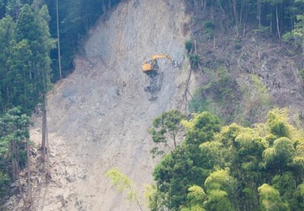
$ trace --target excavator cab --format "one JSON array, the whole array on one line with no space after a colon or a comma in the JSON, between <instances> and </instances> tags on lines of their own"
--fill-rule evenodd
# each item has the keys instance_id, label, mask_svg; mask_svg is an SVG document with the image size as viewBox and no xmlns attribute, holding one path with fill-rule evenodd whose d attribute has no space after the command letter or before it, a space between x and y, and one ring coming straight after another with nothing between
<instances>
[{"instance_id":1,"label":"excavator cab","mask_svg":"<svg viewBox=\"0 0 304 211\"><path fill-rule=\"evenodd\" d=\"M174 61L169 55L165 54L160 54L158 55L153 55L151 60L150 60L143 62L142 67L142 71L147 74L153 76L157 74L159 67L157 64L157 59L161 59L164 58L170 60L173 64L174 62Z\"/></svg>"},{"instance_id":2,"label":"excavator cab","mask_svg":"<svg viewBox=\"0 0 304 211\"><path fill-rule=\"evenodd\" d=\"M145 62L142 65L142 71L148 75L153 76L157 75L157 70L158 72L159 66L157 65L157 61L156 60L152 61L154 60L149 60Z\"/></svg>"}]
</instances>

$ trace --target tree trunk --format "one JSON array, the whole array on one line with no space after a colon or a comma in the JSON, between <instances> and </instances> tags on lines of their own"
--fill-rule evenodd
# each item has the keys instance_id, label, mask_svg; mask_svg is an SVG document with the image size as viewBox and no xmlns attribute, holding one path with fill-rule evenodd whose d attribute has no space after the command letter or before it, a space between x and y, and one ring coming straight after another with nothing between
<instances>
[{"instance_id":1,"label":"tree trunk","mask_svg":"<svg viewBox=\"0 0 304 211\"><path fill-rule=\"evenodd\" d=\"M257 12L258 26L260 30L261 27L261 0L258 0L257 3Z\"/></svg>"},{"instance_id":2,"label":"tree trunk","mask_svg":"<svg viewBox=\"0 0 304 211\"><path fill-rule=\"evenodd\" d=\"M16 160L15 158L13 162L16 164L14 164L16 167L17 175L18 185L18 189L21 197L24 202L25 206L27 206L27 202L23 194L21 182L19 172L20 174L19 165Z\"/></svg>"},{"instance_id":3,"label":"tree trunk","mask_svg":"<svg viewBox=\"0 0 304 211\"><path fill-rule=\"evenodd\" d=\"M112 7L112 3L111 0L109 0L108 5L108 6L109 11Z\"/></svg>"},{"instance_id":4,"label":"tree trunk","mask_svg":"<svg viewBox=\"0 0 304 211\"><path fill-rule=\"evenodd\" d=\"M42 149L42 154L43 162L45 162L46 148L46 109L45 100L45 96L43 96L42 113L42 145L41 143Z\"/></svg>"},{"instance_id":5,"label":"tree trunk","mask_svg":"<svg viewBox=\"0 0 304 211\"><path fill-rule=\"evenodd\" d=\"M304 36L303 37L302 42L302 49L303 59L304 57ZM303 34L304 35L304 20L302 20L302 22L303 26L302 25L303 29L302 27L302 32ZM302 63L302 68L304 68L304 63Z\"/></svg>"},{"instance_id":6,"label":"tree trunk","mask_svg":"<svg viewBox=\"0 0 304 211\"><path fill-rule=\"evenodd\" d=\"M105 1L103 1L102 8L103 13L106 14L107 11L107 7Z\"/></svg>"},{"instance_id":7,"label":"tree trunk","mask_svg":"<svg viewBox=\"0 0 304 211\"><path fill-rule=\"evenodd\" d=\"M30 157L30 141L31 140L27 139L27 144L26 148L27 152L27 178L28 176L27 181L27 200L29 205L33 204L32 203L31 185L30 180L31 176L31 172L30 170L31 166Z\"/></svg>"},{"instance_id":8,"label":"tree trunk","mask_svg":"<svg viewBox=\"0 0 304 211\"><path fill-rule=\"evenodd\" d=\"M60 41L60 36L59 21L59 11L58 0L56 0L56 13L57 29L57 38L58 42L57 40L58 52L58 59L59 71L59 75L61 81L62 78L62 73L61 60L61 56Z\"/></svg>"},{"instance_id":9,"label":"tree trunk","mask_svg":"<svg viewBox=\"0 0 304 211\"><path fill-rule=\"evenodd\" d=\"M276 4L276 21L277 31L279 39L281 39L280 29L279 24L279 19L278 8L278 4Z\"/></svg>"},{"instance_id":10,"label":"tree trunk","mask_svg":"<svg viewBox=\"0 0 304 211\"><path fill-rule=\"evenodd\" d=\"M43 156L43 160L46 164L47 168L47 177L50 177L49 160L49 148L48 137L47 118L47 95L46 97L47 92L47 88L45 75L44 71L42 76L43 82L43 105L42 127L42 144Z\"/></svg>"},{"instance_id":11,"label":"tree trunk","mask_svg":"<svg viewBox=\"0 0 304 211\"><path fill-rule=\"evenodd\" d=\"M239 23L237 9L237 4L236 6L237 2L236 0L233 0L233 11L235 22L236 31L236 35L239 36Z\"/></svg>"}]
</instances>

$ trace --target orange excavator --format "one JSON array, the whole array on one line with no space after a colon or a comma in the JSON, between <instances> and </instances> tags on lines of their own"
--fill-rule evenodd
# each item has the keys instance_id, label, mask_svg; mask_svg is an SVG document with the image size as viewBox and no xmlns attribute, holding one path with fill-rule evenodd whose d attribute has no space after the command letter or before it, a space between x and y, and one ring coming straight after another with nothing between
<instances>
[{"instance_id":1,"label":"orange excavator","mask_svg":"<svg viewBox=\"0 0 304 211\"><path fill-rule=\"evenodd\" d=\"M173 64L174 62L174 61L169 55L165 54L160 54L156 55L153 55L151 60L150 60L143 62L142 67L142 71L147 74L150 75L156 75L159 68L159 66L157 64L157 59L162 59L164 58L170 60Z\"/></svg>"},{"instance_id":2,"label":"orange excavator","mask_svg":"<svg viewBox=\"0 0 304 211\"><path fill-rule=\"evenodd\" d=\"M145 87L144 89L145 91L150 93L151 94L151 98L148 100L152 101L156 100L158 97L156 96L157 94L161 89L162 84L164 76L164 74L163 72L159 72L159 67L157 64L157 60L160 59L166 59L170 60L174 65L175 63L174 61L169 55L165 54L159 54L157 55L153 55L151 60L150 60L143 62L142 67L142 71L148 75L149 75L149 82L150 82L149 86Z\"/></svg>"}]
</instances>

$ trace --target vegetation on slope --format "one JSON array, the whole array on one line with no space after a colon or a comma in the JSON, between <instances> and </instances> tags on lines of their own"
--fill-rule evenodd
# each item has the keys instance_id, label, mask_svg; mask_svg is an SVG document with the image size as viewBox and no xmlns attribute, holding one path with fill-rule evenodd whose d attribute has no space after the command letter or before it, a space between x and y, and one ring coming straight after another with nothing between
<instances>
[{"instance_id":1,"label":"vegetation on slope","mask_svg":"<svg viewBox=\"0 0 304 211\"><path fill-rule=\"evenodd\" d=\"M304 1L271 1L245 0L225 1L191 0L187 1L188 11L192 18L189 28L192 37L185 44L193 70L202 75L200 86L191 98L190 105L191 112L209 111L216 114L227 123L235 121L244 125L249 125L260 120L272 108L276 106L283 107L297 107L295 113L299 112L301 117L300 105L303 98L301 85L303 81L301 73L304 68L302 60L304 35L303 13Z\"/></svg>"},{"instance_id":2,"label":"vegetation on slope","mask_svg":"<svg viewBox=\"0 0 304 211\"><path fill-rule=\"evenodd\" d=\"M303 160L304 135L302 130L290 124L287 117L287 110L281 109L276 109L268 113L266 122L258 124L252 127L243 127L234 123L230 125L222 127L218 118L207 112L196 114L193 119L187 121L183 120L182 124L186 127L186 136L182 144L165 155L160 163L155 167L153 175L156 184L149 197L150 202L149 206L151 210L181 210L185 211L196 210L285 210L303 210L304 206L303 177L304 169ZM172 114L172 110L167 113Z\"/></svg>"},{"instance_id":3,"label":"vegetation on slope","mask_svg":"<svg viewBox=\"0 0 304 211\"><path fill-rule=\"evenodd\" d=\"M303 177L303 136L301 131L291 126L279 109L269 114L267 122L254 128L245 128L235 124L221 129L218 118L203 112L187 123L188 129L186 139L180 147L176 142L176 133L180 131L180 127L175 127L177 122L185 118L182 114L176 113L166 115L155 121L154 128L151 132L156 143L165 147L154 148L154 154L159 155L172 150L156 168L154 175L157 182L155 196L151 198L151 208L164 207L187 210L195 209L220 210L224 208L230 210L258 209L271 210L295 210L303 208ZM57 60L56 41L50 37L56 37L56 8L55 1L51 1L29 0L0 0L0 44L1 48L0 59L0 197L6 194L11 182L18 180L20 169L26 166L29 154L29 117L40 102L44 115L45 113L45 97L52 81L58 80ZM207 19L200 23L204 30L199 39L202 43L216 43L216 29L223 32L232 31L235 37L233 42L235 50L242 49L241 37L253 28L256 33L291 43L295 48L296 53L304 52L304 35L303 0L220 0L216 1L206 0L188 0L189 10L204 12L208 11ZM79 50L79 45L84 39L85 35L101 14L106 13L121 0L67 0L59 3L59 16L63 70L64 77L72 70L73 57ZM208 84L200 89L191 103L191 108L195 111L204 111L213 106L213 100L224 104L236 105L245 95L245 91L240 95L238 83L225 66L225 60L208 58L205 63L211 79ZM270 102L266 85L254 74L251 79L258 93L258 101L262 103L264 110L268 110ZM193 68L200 68L201 56L192 42L187 42L186 47ZM238 108L230 108L229 114L240 113ZM225 121L234 121L229 115L225 115ZM171 117L168 122L159 121ZM248 114L252 112L257 107L252 107ZM166 141L170 135L172 143ZM243 54L241 58L245 60L247 55ZM50 7L50 15L46 6ZM303 71L299 71L303 79ZM254 100L247 103L253 104ZM193 30L194 35L198 32ZM304 69L303 63L300 68Z\"/></svg>"},{"instance_id":4,"label":"vegetation on slope","mask_svg":"<svg viewBox=\"0 0 304 211\"><path fill-rule=\"evenodd\" d=\"M22 193L24 191L19 179L19 173L26 166L29 161L30 150L29 129L29 118L35 110L42 113L43 123L43 132L42 143L43 159L45 162L46 144L46 95L47 91L51 88L51 81L55 81L59 79L57 50L55 50L57 33L56 28L56 12L55 1L27 0L0 0L0 45L1 49L0 58L0 198L2 199L8 192L10 188L10 184L17 181L19 185L19 191L26 204L30 205L31 203L29 184L27 186L27 194L25 198ZM78 51L79 47L82 42L85 35L101 14L105 13L121 0L96 0L86 1L82 0L76 1L69 0L67 1L59 1L59 24L61 40L63 75L64 77L73 70L72 64L73 58ZM30 177L29 168L28 173Z\"/></svg>"},{"instance_id":5,"label":"vegetation on slope","mask_svg":"<svg viewBox=\"0 0 304 211\"><path fill-rule=\"evenodd\" d=\"M50 66L51 62L49 54L54 45L54 41L50 36L48 25L49 17L47 7L42 5L34 4L31 6L25 3L20 9L19 15L16 17L7 16L0 20L0 45L2 50L0 56L0 117L1 126L0 133L0 144L1 148L0 159L0 182L1 196L5 194L7 189L9 189L9 182L13 182L18 179L20 170L24 167L29 155L29 117L40 102L43 106L40 108L45 109L45 105L44 100L49 87L51 70Z\"/></svg>"}]
</instances>

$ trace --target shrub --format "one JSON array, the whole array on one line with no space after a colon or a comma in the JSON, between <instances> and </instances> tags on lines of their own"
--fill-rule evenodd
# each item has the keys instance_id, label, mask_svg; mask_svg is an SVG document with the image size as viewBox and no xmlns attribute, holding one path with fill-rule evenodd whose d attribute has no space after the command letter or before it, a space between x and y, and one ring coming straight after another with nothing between
<instances>
[{"instance_id":1,"label":"shrub","mask_svg":"<svg viewBox=\"0 0 304 211\"><path fill-rule=\"evenodd\" d=\"M206 35L207 39L212 39L214 36L214 30L215 26L213 22L213 21L208 20L203 22L204 26L204 31L205 29L204 34Z\"/></svg>"},{"instance_id":2,"label":"shrub","mask_svg":"<svg viewBox=\"0 0 304 211\"><path fill-rule=\"evenodd\" d=\"M189 55L189 58L191 65L192 68L197 68L199 63L199 56L197 55Z\"/></svg>"},{"instance_id":3,"label":"shrub","mask_svg":"<svg viewBox=\"0 0 304 211\"><path fill-rule=\"evenodd\" d=\"M187 51L187 53L190 53L191 49L192 49L193 45L191 40L187 40L185 43L185 47Z\"/></svg>"},{"instance_id":4,"label":"shrub","mask_svg":"<svg viewBox=\"0 0 304 211\"><path fill-rule=\"evenodd\" d=\"M302 80L304 80L304 69L303 69L299 71L299 74Z\"/></svg>"}]
</instances>

